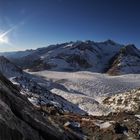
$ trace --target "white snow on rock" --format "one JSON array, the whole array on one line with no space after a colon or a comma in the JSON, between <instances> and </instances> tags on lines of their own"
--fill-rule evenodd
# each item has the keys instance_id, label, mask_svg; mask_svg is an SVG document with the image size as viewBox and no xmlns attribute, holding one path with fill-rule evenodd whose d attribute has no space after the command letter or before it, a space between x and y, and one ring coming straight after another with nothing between
<instances>
[{"instance_id":1,"label":"white snow on rock","mask_svg":"<svg viewBox=\"0 0 140 140\"><path fill-rule=\"evenodd\" d=\"M97 123L98 122L94 123L101 128L99 129L104 129L110 127L112 124L109 122Z\"/></svg>"},{"instance_id":2,"label":"white snow on rock","mask_svg":"<svg viewBox=\"0 0 140 140\"><path fill-rule=\"evenodd\" d=\"M140 119L140 115L135 115L136 117Z\"/></svg>"}]
</instances>

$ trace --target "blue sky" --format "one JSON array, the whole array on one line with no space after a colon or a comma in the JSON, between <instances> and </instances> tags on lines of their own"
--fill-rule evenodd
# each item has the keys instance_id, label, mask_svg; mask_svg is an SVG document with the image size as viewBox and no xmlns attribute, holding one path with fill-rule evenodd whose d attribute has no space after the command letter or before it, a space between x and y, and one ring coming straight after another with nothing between
<instances>
[{"instance_id":1,"label":"blue sky","mask_svg":"<svg viewBox=\"0 0 140 140\"><path fill-rule=\"evenodd\" d=\"M1 0L0 3L0 51L4 51L19 50L35 48L46 46L49 44L53 44L58 43L70 41L81 40L87 40L102 41L110 39L123 44L134 43L138 47L140 47L140 1L138 0Z\"/></svg>"}]
</instances>

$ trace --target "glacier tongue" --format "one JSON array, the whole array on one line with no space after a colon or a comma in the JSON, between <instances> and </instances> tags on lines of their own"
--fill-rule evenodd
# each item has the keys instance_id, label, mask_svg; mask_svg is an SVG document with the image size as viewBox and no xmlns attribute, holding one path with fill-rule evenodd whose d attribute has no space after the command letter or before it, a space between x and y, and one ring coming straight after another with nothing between
<instances>
[{"instance_id":1,"label":"glacier tongue","mask_svg":"<svg viewBox=\"0 0 140 140\"><path fill-rule=\"evenodd\" d=\"M106 108L102 103L102 100L107 97L113 95L128 91L132 89L139 88L140 86L140 81L139 83L140 75L138 74L133 74L117 76L110 76L106 74L95 73L83 71L84 72L70 72L72 73L66 72L45 71L41 71L39 72L32 72L31 74L38 76L44 77L44 79L53 81L53 87L51 83L50 85L52 86L48 88L54 93L61 96L71 102L78 105L81 109L93 115L98 115L105 114L111 111L110 108Z\"/></svg>"}]
</instances>

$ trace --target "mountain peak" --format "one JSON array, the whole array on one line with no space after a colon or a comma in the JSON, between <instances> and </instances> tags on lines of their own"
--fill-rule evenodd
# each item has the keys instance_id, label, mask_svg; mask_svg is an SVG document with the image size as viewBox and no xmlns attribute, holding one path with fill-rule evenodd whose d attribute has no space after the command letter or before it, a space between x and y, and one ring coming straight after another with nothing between
<instances>
[{"instance_id":1,"label":"mountain peak","mask_svg":"<svg viewBox=\"0 0 140 140\"><path fill-rule=\"evenodd\" d=\"M114 41L110 39L107 40L103 42L111 45L115 45L118 44Z\"/></svg>"},{"instance_id":2,"label":"mountain peak","mask_svg":"<svg viewBox=\"0 0 140 140\"><path fill-rule=\"evenodd\" d=\"M114 58L112 65L108 72L109 74L114 75L121 74L140 73L140 51L134 46L136 45L130 44L129 45L122 47L119 52Z\"/></svg>"},{"instance_id":3,"label":"mountain peak","mask_svg":"<svg viewBox=\"0 0 140 140\"><path fill-rule=\"evenodd\" d=\"M137 49L135 45L133 44L129 44L125 46L126 50L132 50Z\"/></svg>"},{"instance_id":4,"label":"mountain peak","mask_svg":"<svg viewBox=\"0 0 140 140\"><path fill-rule=\"evenodd\" d=\"M127 45L122 48L121 47L120 53L124 55L129 55L136 56L140 57L140 51L136 48L134 44L131 44Z\"/></svg>"}]
</instances>

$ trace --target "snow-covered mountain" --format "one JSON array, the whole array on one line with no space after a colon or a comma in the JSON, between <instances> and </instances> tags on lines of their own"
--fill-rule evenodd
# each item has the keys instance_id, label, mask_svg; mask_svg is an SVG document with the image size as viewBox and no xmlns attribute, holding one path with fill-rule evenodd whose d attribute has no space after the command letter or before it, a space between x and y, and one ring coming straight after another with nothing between
<instances>
[{"instance_id":1,"label":"snow-covered mountain","mask_svg":"<svg viewBox=\"0 0 140 140\"><path fill-rule=\"evenodd\" d=\"M108 73L114 75L126 74L135 73L140 73L140 50L139 50L133 45L128 45L122 48L121 49L117 55L116 55L112 61L113 61L113 62L110 69L109 69Z\"/></svg>"},{"instance_id":2,"label":"snow-covered mountain","mask_svg":"<svg viewBox=\"0 0 140 140\"><path fill-rule=\"evenodd\" d=\"M118 44L110 40L108 40L104 42L82 41L72 42L54 45L48 46L50 47L40 48L36 50L35 50L31 53L20 58L16 59L15 54L12 58L12 55L6 56L16 64L21 67L25 69L30 69L30 71L50 70L63 71L71 71L86 70L94 72L104 72L109 66L109 61L115 54L119 52L119 51L123 45Z\"/></svg>"},{"instance_id":3,"label":"snow-covered mountain","mask_svg":"<svg viewBox=\"0 0 140 140\"><path fill-rule=\"evenodd\" d=\"M20 51L10 52L0 52L0 55L2 55L9 58L19 58L24 57L34 52L35 51L31 49L31 50Z\"/></svg>"}]
</instances>

